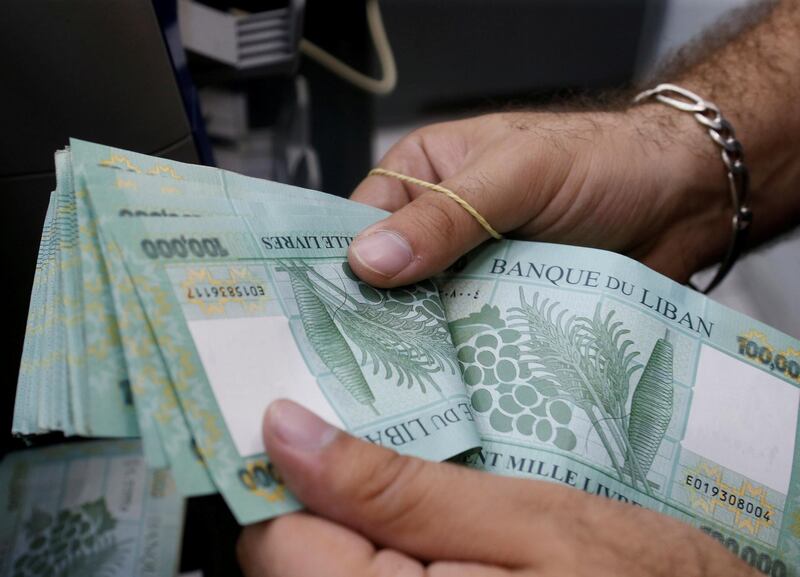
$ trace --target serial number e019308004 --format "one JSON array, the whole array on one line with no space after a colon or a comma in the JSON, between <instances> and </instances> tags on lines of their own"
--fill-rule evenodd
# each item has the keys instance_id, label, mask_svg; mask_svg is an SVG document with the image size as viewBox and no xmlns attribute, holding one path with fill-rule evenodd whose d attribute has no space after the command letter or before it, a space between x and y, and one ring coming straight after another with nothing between
<instances>
[{"instance_id":1,"label":"serial number e019308004","mask_svg":"<svg viewBox=\"0 0 800 577\"><path fill-rule=\"evenodd\" d=\"M699 492L714 498L718 498L721 502L725 503L759 519L763 519L766 521L771 521L771 513L769 509L766 509L750 500L740 496L735 493L717 486L714 482L710 482L689 473L686 477L686 484Z\"/></svg>"}]
</instances>

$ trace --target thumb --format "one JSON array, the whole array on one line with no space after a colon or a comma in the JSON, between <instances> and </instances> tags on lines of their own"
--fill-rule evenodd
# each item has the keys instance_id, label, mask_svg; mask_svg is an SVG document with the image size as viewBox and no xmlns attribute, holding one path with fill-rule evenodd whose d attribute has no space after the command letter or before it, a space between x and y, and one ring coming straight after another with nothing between
<instances>
[{"instance_id":1,"label":"thumb","mask_svg":"<svg viewBox=\"0 0 800 577\"><path fill-rule=\"evenodd\" d=\"M495 476L450 464L434 463L404 456L357 439L337 429L291 401L279 400L271 404L264 418L264 438L268 454L293 493L313 512L359 532L378 545L392 548L421 559L443 559L492 563L505 566L518 566L531 561L536 552L536 542L545 542L552 531L544 515L537 514L565 505L564 489L550 484Z\"/></svg>"},{"instance_id":2,"label":"thumb","mask_svg":"<svg viewBox=\"0 0 800 577\"><path fill-rule=\"evenodd\" d=\"M410 284L431 276L445 269L462 255L491 236L466 209L440 191L422 191L420 195L387 218L363 231L349 247L349 265L359 277L370 284L381 287L392 287ZM517 212L504 210L500 189L486 178L474 173L461 173L443 181L440 185L456 193L474 208L496 229L502 231ZM390 179L384 175L374 175L367 178L359 188L365 188L371 179ZM407 187L420 187L408 183Z\"/></svg>"}]
</instances>

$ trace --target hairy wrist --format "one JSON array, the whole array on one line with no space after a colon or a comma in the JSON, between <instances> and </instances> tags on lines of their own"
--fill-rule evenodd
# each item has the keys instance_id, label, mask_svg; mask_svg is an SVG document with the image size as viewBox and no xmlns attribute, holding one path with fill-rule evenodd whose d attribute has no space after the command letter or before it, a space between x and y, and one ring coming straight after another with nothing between
<instances>
[{"instance_id":1,"label":"hairy wrist","mask_svg":"<svg viewBox=\"0 0 800 577\"><path fill-rule=\"evenodd\" d=\"M680 280L687 280L694 272L718 262L722 257L731 239L731 222L733 211L725 168L717 146L691 114L674 109L657 102L633 106L614 115L619 127L614 130L615 138L620 135L629 141L623 150L616 152L621 161L637 165L637 171L645 175L645 184L653 187L651 211L658 211L663 216L661 226L654 227L651 242L672 245L663 251L667 258L671 257L680 262L676 275L674 265L661 267L657 261L648 263L658 270L667 271ZM650 252L653 246L643 247Z\"/></svg>"},{"instance_id":2,"label":"hairy wrist","mask_svg":"<svg viewBox=\"0 0 800 577\"><path fill-rule=\"evenodd\" d=\"M797 191L800 175L800 116L796 112L796 103L800 88L800 53L795 49L800 39L800 3L795 0L768 0L734 13L713 29L712 34L687 46L683 53L703 56L694 62L685 62L681 72L673 63L673 70L663 77L695 92L718 105L724 116L731 122L744 149L745 161L751 176L749 197L747 203L755 214L749 239L752 247L796 225L800 216L800 195ZM715 38L728 41L714 43Z\"/></svg>"}]
</instances>

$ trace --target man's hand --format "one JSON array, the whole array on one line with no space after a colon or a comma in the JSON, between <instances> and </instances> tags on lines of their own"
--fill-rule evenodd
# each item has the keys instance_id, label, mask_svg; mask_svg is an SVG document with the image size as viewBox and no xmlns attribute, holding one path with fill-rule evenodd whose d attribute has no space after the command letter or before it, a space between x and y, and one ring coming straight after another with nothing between
<instances>
[{"instance_id":1,"label":"man's hand","mask_svg":"<svg viewBox=\"0 0 800 577\"><path fill-rule=\"evenodd\" d=\"M599 247L629 255L680 281L720 258L730 241L732 208L718 148L690 114L654 103L624 111L600 112L525 112L493 115L425 127L404 138L387 153L378 166L449 187L475 207L495 229L511 237ZM677 83L716 103L733 125L743 145L751 177L751 190L747 201L755 216L748 241L755 245L797 225L800 214L800 117L796 107L800 84L800 0L776 0L754 8L760 22L744 30L741 26L730 42L719 44L726 33L691 47L690 54L703 58L669 74L664 80ZM489 236L459 205L445 196L383 176L365 178L351 198L396 213L362 233L351 246L350 265L361 278L377 286L388 287L406 284L437 273Z\"/></svg>"},{"instance_id":2,"label":"man's hand","mask_svg":"<svg viewBox=\"0 0 800 577\"><path fill-rule=\"evenodd\" d=\"M263 421L266 449L292 492L306 505L309 513L299 513L245 528L239 542L239 558L247 577L341 577L366 576L497 577L506 575L618 577L624 575L640 577L751 576L758 574L711 538L675 520L628 504L616 503L556 484L500 477L449 464L433 463L403 456L356 439L336 429L294 403L279 400L271 405Z\"/></svg>"},{"instance_id":3,"label":"man's hand","mask_svg":"<svg viewBox=\"0 0 800 577\"><path fill-rule=\"evenodd\" d=\"M599 247L632 255L659 271L683 281L702 266L712 263L729 241L731 209L721 165L712 142L691 117L658 104L639 107L626 112L542 113L511 113L491 115L426 127L405 137L387 153L378 166L443 185L466 199L500 232L512 237ZM380 287L403 285L436 274L489 236L463 208L446 196L381 175L365 178L351 198L395 213L362 233L350 248L350 265L363 280Z\"/></svg>"}]
</instances>

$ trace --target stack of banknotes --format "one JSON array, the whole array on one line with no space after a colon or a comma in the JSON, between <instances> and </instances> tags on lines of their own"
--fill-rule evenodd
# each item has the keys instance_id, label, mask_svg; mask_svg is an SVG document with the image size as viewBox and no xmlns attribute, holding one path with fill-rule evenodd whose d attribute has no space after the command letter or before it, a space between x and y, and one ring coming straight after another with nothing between
<instances>
[{"instance_id":1,"label":"stack of banknotes","mask_svg":"<svg viewBox=\"0 0 800 577\"><path fill-rule=\"evenodd\" d=\"M346 251L357 233L385 216L383 211L315 192L74 140L56 156L57 180L43 231L15 405L14 432L23 436L52 431L88 437L139 438L149 468L169 470L180 496L221 493L239 522L245 525L298 509L299 505L281 483L264 451L259 429L263 411L274 398L294 398L332 423L370 442L428 459L460 459L465 465L495 473L548 481L669 514L704 530L766 575L798 575L800 570L800 459L795 458L800 400L800 342L675 283L628 258L595 249L506 240L485 244L438 277L413 286L381 291L358 280L347 265Z\"/></svg>"},{"instance_id":2,"label":"stack of banknotes","mask_svg":"<svg viewBox=\"0 0 800 577\"><path fill-rule=\"evenodd\" d=\"M67 444L9 454L0 465L0 577L41 577L64 576L87 577L166 577L175 575L178 565L183 524L183 502L168 471L150 469L142 456L140 442L122 439Z\"/></svg>"}]
</instances>

